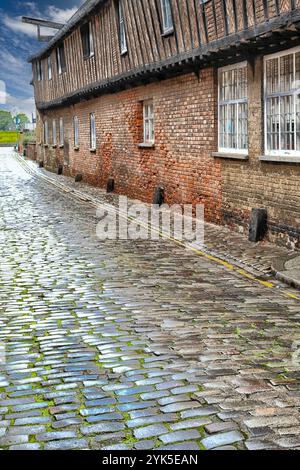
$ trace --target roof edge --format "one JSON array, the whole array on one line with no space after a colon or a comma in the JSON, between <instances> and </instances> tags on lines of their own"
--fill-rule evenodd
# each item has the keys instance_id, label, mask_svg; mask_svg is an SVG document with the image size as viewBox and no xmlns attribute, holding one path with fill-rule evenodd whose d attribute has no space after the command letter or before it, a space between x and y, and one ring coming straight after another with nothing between
<instances>
[{"instance_id":1,"label":"roof edge","mask_svg":"<svg viewBox=\"0 0 300 470\"><path fill-rule=\"evenodd\" d=\"M35 54L32 55L27 58L27 63L32 63L33 61L41 59L48 54L50 50L51 50L70 33L77 27L82 20L93 12L97 7L99 5L103 4L109 0L87 0L74 14L67 22L62 29L58 31L45 47Z\"/></svg>"}]
</instances>

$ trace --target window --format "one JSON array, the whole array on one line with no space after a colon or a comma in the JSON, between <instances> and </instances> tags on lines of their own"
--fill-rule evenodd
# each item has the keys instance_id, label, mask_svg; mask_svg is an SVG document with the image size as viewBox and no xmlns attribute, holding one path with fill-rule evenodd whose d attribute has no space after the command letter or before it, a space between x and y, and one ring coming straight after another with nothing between
<instances>
[{"instance_id":1,"label":"window","mask_svg":"<svg viewBox=\"0 0 300 470\"><path fill-rule=\"evenodd\" d=\"M52 145L55 146L57 145L56 125L56 121L55 118L52 122Z\"/></svg>"},{"instance_id":2,"label":"window","mask_svg":"<svg viewBox=\"0 0 300 470\"><path fill-rule=\"evenodd\" d=\"M83 57L85 58L92 57L94 54L94 41L93 36L92 25L90 21L89 23L87 23L81 27L81 36L83 53Z\"/></svg>"},{"instance_id":3,"label":"window","mask_svg":"<svg viewBox=\"0 0 300 470\"><path fill-rule=\"evenodd\" d=\"M219 152L230 152L243 154L247 154L248 148L248 94L247 71L247 63L241 63L233 66L225 67L219 70Z\"/></svg>"},{"instance_id":4,"label":"window","mask_svg":"<svg viewBox=\"0 0 300 470\"><path fill-rule=\"evenodd\" d=\"M74 146L76 149L79 145L79 123L77 115L76 117L75 115L73 119L74 135Z\"/></svg>"},{"instance_id":5,"label":"window","mask_svg":"<svg viewBox=\"0 0 300 470\"><path fill-rule=\"evenodd\" d=\"M59 145L62 147L64 144L64 124L62 116L59 121Z\"/></svg>"},{"instance_id":6,"label":"window","mask_svg":"<svg viewBox=\"0 0 300 470\"><path fill-rule=\"evenodd\" d=\"M52 78L52 67L51 56L48 56L47 62L48 64L48 80L51 80Z\"/></svg>"},{"instance_id":7,"label":"window","mask_svg":"<svg viewBox=\"0 0 300 470\"><path fill-rule=\"evenodd\" d=\"M123 1L119 0L118 5L119 26L119 32L120 46L121 54L125 54L127 51L126 28L125 30L125 21L122 2Z\"/></svg>"},{"instance_id":8,"label":"window","mask_svg":"<svg viewBox=\"0 0 300 470\"><path fill-rule=\"evenodd\" d=\"M56 50L57 62L57 66L58 74L62 74L62 73L66 72L66 62L65 55L64 46L62 43Z\"/></svg>"},{"instance_id":9,"label":"window","mask_svg":"<svg viewBox=\"0 0 300 470\"><path fill-rule=\"evenodd\" d=\"M265 57L265 151L267 155L300 155L300 51L300 47L284 52Z\"/></svg>"},{"instance_id":10,"label":"window","mask_svg":"<svg viewBox=\"0 0 300 470\"><path fill-rule=\"evenodd\" d=\"M144 128L144 143L154 143L154 117L153 102L151 101L146 101L148 102L144 102L143 108Z\"/></svg>"},{"instance_id":11,"label":"window","mask_svg":"<svg viewBox=\"0 0 300 470\"><path fill-rule=\"evenodd\" d=\"M42 81L43 79L43 71L42 62L40 59L37 63L37 79L38 81Z\"/></svg>"},{"instance_id":12,"label":"window","mask_svg":"<svg viewBox=\"0 0 300 470\"><path fill-rule=\"evenodd\" d=\"M96 127L95 116L92 112L90 115L90 149L92 150L96 150Z\"/></svg>"},{"instance_id":13,"label":"window","mask_svg":"<svg viewBox=\"0 0 300 470\"><path fill-rule=\"evenodd\" d=\"M165 34L173 31L173 22L171 6L171 0L161 0L162 17L163 29L163 33Z\"/></svg>"},{"instance_id":14,"label":"window","mask_svg":"<svg viewBox=\"0 0 300 470\"><path fill-rule=\"evenodd\" d=\"M48 145L48 123L47 119L44 123L44 144L47 145Z\"/></svg>"}]
</instances>

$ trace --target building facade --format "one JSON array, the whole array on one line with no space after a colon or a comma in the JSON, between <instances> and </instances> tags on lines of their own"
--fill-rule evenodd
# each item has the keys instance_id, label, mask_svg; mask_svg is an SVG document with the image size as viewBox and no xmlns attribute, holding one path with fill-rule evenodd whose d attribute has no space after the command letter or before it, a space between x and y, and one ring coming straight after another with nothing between
<instances>
[{"instance_id":1,"label":"building facade","mask_svg":"<svg viewBox=\"0 0 300 470\"><path fill-rule=\"evenodd\" d=\"M105 187L108 179L114 178L116 192L144 201L151 201L156 187L163 187L167 203L204 203L206 220L227 225L246 233L252 208L265 208L268 212L268 239L295 248L300 248L300 0L89 0L39 53L29 59L33 66L33 81L37 110L37 159L44 162L46 168L53 170L63 164L64 173L73 176L80 173L88 183Z\"/></svg>"}]
</instances>

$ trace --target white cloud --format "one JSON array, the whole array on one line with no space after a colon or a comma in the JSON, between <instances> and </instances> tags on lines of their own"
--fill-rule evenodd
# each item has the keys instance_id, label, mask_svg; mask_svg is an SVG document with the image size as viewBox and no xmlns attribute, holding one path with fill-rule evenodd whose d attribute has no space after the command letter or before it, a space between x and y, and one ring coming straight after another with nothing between
<instances>
[{"instance_id":1,"label":"white cloud","mask_svg":"<svg viewBox=\"0 0 300 470\"><path fill-rule=\"evenodd\" d=\"M36 37L37 35L37 31L36 26L28 24L22 23L21 18L21 16L17 17L11 17L7 15L4 15L2 21L5 26L9 29L16 33L20 33L28 35L32 37Z\"/></svg>"},{"instance_id":2,"label":"white cloud","mask_svg":"<svg viewBox=\"0 0 300 470\"><path fill-rule=\"evenodd\" d=\"M35 104L34 99L33 97L27 98L21 99L23 98L13 96L8 93L6 93L5 102L5 106L1 106L9 111L14 115L18 114L19 113L25 113L31 119L32 113L35 114Z\"/></svg>"},{"instance_id":3,"label":"white cloud","mask_svg":"<svg viewBox=\"0 0 300 470\"><path fill-rule=\"evenodd\" d=\"M62 23L66 23L74 14L77 11L78 7L68 8L65 9L56 7L57 6L51 5L49 6L44 13L40 12L36 3L34 2L25 2L22 7L26 7L27 11L24 16L28 15L32 15L39 18L43 19L47 19L56 22ZM22 16L12 17L6 14L2 14L2 23L9 29L17 33L21 33L36 38L37 36L37 27L26 23L22 23ZM55 30L46 28L42 28L42 34L47 35L53 35L55 32ZM78 4L82 3L80 0Z\"/></svg>"},{"instance_id":4,"label":"white cloud","mask_svg":"<svg viewBox=\"0 0 300 470\"><path fill-rule=\"evenodd\" d=\"M6 102L6 89L5 82L1 80L0 81L0 104L5 104Z\"/></svg>"},{"instance_id":5,"label":"white cloud","mask_svg":"<svg viewBox=\"0 0 300 470\"><path fill-rule=\"evenodd\" d=\"M0 49L1 76L1 79L5 82L7 87L9 86L22 92L26 91L26 86L24 86L24 80L26 80L28 84L28 90L29 88L29 83L31 79L31 68L29 64L23 59L14 55L8 51L4 49Z\"/></svg>"},{"instance_id":6,"label":"white cloud","mask_svg":"<svg viewBox=\"0 0 300 470\"><path fill-rule=\"evenodd\" d=\"M67 9L61 9L56 7L52 5L50 5L47 10L47 15L50 20L61 23L65 23L75 14L79 7L75 7Z\"/></svg>"}]
</instances>

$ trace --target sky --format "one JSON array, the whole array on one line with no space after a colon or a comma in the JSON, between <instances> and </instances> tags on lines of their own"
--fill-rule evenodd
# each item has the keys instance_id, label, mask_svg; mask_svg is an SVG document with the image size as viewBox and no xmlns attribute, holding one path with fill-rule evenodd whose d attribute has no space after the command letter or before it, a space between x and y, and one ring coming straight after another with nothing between
<instances>
[{"instance_id":1,"label":"sky","mask_svg":"<svg viewBox=\"0 0 300 470\"><path fill-rule=\"evenodd\" d=\"M33 94L33 88L30 84L32 76L31 64L27 64L27 58L45 45L37 40L37 30L36 26L25 24L21 22L21 16L29 16L64 23L73 15L83 1L84 0L44 0L38 1L0 0L0 109L6 109L10 111L15 115L19 112L25 112L30 118L35 109ZM54 30L49 31L43 30L40 33L45 34L54 33Z\"/></svg>"}]
</instances>

